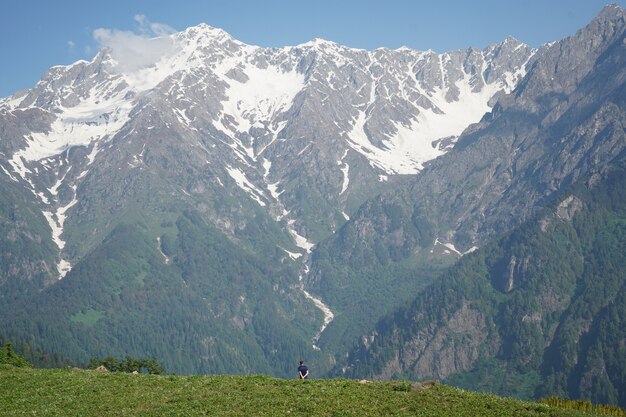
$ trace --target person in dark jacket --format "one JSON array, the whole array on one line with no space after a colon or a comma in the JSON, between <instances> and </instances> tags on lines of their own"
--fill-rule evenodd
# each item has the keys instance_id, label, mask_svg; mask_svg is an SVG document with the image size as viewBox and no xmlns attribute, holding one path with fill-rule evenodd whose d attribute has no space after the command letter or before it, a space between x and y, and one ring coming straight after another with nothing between
<instances>
[{"instance_id":1,"label":"person in dark jacket","mask_svg":"<svg viewBox=\"0 0 626 417\"><path fill-rule=\"evenodd\" d=\"M307 379L309 374L308 366L304 365L304 361L300 360L298 370L298 374L300 379Z\"/></svg>"}]
</instances>

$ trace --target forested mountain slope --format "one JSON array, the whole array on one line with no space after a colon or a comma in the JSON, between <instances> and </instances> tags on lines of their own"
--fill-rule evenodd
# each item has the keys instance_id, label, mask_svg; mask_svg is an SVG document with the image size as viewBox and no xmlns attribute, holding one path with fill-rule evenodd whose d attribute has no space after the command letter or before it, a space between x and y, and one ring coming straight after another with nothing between
<instances>
[{"instance_id":1,"label":"forested mountain slope","mask_svg":"<svg viewBox=\"0 0 626 417\"><path fill-rule=\"evenodd\" d=\"M473 387L508 395L529 396L559 395L624 406L626 402L626 255L626 164L622 161L604 172L579 181L561 193L553 205L502 238L464 257L408 305L378 323L375 331L364 337L360 345L336 371L352 376L385 378L398 377L422 378L436 377L464 387Z\"/></svg>"}]
</instances>

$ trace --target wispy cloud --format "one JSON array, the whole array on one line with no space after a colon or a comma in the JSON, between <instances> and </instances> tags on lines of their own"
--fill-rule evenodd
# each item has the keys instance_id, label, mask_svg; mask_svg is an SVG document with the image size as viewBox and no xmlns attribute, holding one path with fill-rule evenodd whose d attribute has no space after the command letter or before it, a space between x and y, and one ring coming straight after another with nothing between
<instances>
[{"instance_id":1,"label":"wispy cloud","mask_svg":"<svg viewBox=\"0 0 626 417\"><path fill-rule=\"evenodd\" d=\"M140 32L141 33L146 36L164 36L169 35L176 32L176 30L166 24L151 22L147 19L145 15L138 14L134 16L134 20L138 23Z\"/></svg>"},{"instance_id":2,"label":"wispy cloud","mask_svg":"<svg viewBox=\"0 0 626 417\"><path fill-rule=\"evenodd\" d=\"M172 39L167 36L175 32L173 28L165 24L151 22L143 15L136 15L134 18L138 25L137 31L126 31L114 29L100 28L93 30L93 37L101 47L106 47L110 49L112 57L118 62L121 71L132 71L152 65L162 57L170 53L173 47Z\"/></svg>"}]
</instances>

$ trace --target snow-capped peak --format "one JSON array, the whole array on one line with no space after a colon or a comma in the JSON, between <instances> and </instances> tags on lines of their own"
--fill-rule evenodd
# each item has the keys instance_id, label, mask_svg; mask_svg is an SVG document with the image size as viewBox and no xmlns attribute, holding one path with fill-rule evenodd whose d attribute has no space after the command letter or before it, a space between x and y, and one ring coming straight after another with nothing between
<instances>
[{"instance_id":1,"label":"snow-capped peak","mask_svg":"<svg viewBox=\"0 0 626 417\"><path fill-rule=\"evenodd\" d=\"M213 27L205 23L200 23L199 25L188 28L181 32L171 35L172 38L179 40L195 41L199 45L209 43L222 43L230 41L242 44L232 37L232 36L222 29Z\"/></svg>"},{"instance_id":2,"label":"snow-capped peak","mask_svg":"<svg viewBox=\"0 0 626 417\"><path fill-rule=\"evenodd\" d=\"M297 45L298 47L307 48L317 48L332 47L336 47L340 45L336 43L331 41L320 38L315 38L307 42Z\"/></svg>"},{"instance_id":3,"label":"snow-capped peak","mask_svg":"<svg viewBox=\"0 0 626 417\"><path fill-rule=\"evenodd\" d=\"M521 43L521 42L511 35L508 35L504 40L502 43L503 44L513 43L516 46Z\"/></svg>"}]
</instances>

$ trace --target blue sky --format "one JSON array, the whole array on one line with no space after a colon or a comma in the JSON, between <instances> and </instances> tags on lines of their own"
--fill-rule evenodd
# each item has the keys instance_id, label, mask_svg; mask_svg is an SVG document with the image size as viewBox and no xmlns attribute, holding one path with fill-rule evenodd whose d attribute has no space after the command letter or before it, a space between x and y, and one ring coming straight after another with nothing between
<instances>
[{"instance_id":1,"label":"blue sky","mask_svg":"<svg viewBox=\"0 0 626 417\"><path fill-rule=\"evenodd\" d=\"M282 46L303 43L317 37L327 39L351 47L367 49L408 47L419 50L431 49L442 52L473 46L480 48L499 42L509 34L532 47L573 34L585 25L610 1L626 8L626 0L472 0L381 0L377 1L367 0L189 0L168 1L158 0L117 0L99 1L77 0L10 0L3 2L0 18L0 97L8 96L21 89L33 87L50 66L70 64L80 59L90 60L101 46L94 36L96 29L123 30L141 34L147 23L166 25L178 31L203 22L223 29L242 42L262 46ZM136 16L144 16L143 21Z\"/></svg>"}]
</instances>

